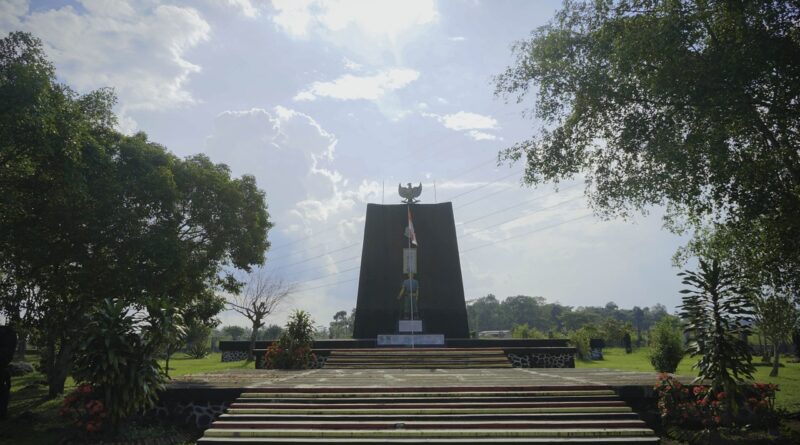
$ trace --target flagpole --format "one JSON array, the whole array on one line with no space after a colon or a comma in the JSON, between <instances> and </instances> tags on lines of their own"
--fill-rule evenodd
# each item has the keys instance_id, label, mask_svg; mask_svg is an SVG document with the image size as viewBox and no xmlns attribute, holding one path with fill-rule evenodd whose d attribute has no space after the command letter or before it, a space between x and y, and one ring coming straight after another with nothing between
<instances>
[{"instance_id":1,"label":"flagpole","mask_svg":"<svg viewBox=\"0 0 800 445\"><path fill-rule=\"evenodd\" d=\"M414 318L413 314L414 306L413 283L412 281L409 281L409 285L411 292L409 292L411 315L410 313L411 322L411 333L412 337L411 344L413 350L415 348L414 333L415 335L414 324ZM410 232L408 238L408 248L411 249L411 247L413 232ZM407 210L409 221L409 227L411 223L410 202L407 206ZM411 264L409 261L409 279L411 279Z\"/></svg>"}]
</instances>

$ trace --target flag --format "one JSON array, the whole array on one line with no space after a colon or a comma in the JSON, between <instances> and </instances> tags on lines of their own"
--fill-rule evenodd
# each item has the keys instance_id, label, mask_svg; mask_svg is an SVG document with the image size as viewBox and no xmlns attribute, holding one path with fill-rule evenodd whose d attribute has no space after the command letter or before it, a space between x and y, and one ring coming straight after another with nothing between
<instances>
[{"instance_id":1,"label":"flag","mask_svg":"<svg viewBox=\"0 0 800 445\"><path fill-rule=\"evenodd\" d=\"M413 224L412 217L410 210L410 205L408 208L408 225L405 230L405 236L409 238L412 245L418 246L418 244L415 233Z\"/></svg>"}]
</instances>

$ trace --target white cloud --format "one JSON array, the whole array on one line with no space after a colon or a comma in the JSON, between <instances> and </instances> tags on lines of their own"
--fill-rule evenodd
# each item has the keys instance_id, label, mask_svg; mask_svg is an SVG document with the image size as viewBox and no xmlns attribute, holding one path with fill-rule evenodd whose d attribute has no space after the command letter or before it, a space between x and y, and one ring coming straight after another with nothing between
<instances>
[{"instance_id":1,"label":"white cloud","mask_svg":"<svg viewBox=\"0 0 800 445\"><path fill-rule=\"evenodd\" d=\"M343 63L346 69L350 71L360 71L363 69L363 65L355 62L345 57L344 59L343 57Z\"/></svg>"},{"instance_id":2,"label":"white cloud","mask_svg":"<svg viewBox=\"0 0 800 445\"><path fill-rule=\"evenodd\" d=\"M42 39L48 56L56 66L59 77L79 91L86 91L102 87L114 87L120 100L120 112L128 127L134 122L124 114L132 110L154 110L194 104L196 100L187 88L190 76L202 68L186 59L186 52L209 39L210 27L194 8L124 1L83 0L81 10L68 5L60 8L29 11L24 2L4 3L0 8L0 26L3 33L10 31L7 26L17 23L15 29L27 30Z\"/></svg>"},{"instance_id":3,"label":"white cloud","mask_svg":"<svg viewBox=\"0 0 800 445\"><path fill-rule=\"evenodd\" d=\"M405 0L401 2L394 2L367 0L272 0L272 5L276 12L272 19L282 30L295 37L307 36L311 28L319 28L331 32L339 32L353 27L361 32L369 35L395 39L402 33L412 28L437 22L439 17L434 0Z\"/></svg>"},{"instance_id":4,"label":"white cloud","mask_svg":"<svg viewBox=\"0 0 800 445\"><path fill-rule=\"evenodd\" d=\"M470 112L460 111L454 114L449 114L442 117L441 120L445 127L457 131L465 130L488 129L497 129L497 120L492 117Z\"/></svg>"},{"instance_id":5,"label":"white cloud","mask_svg":"<svg viewBox=\"0 0 800 445\"><path fill-rule=\"evenodd\" d=\"M418 78L420 73L416 70L405 68L393 68L368 76L356 76L347 74L329 82L314 82L306 89L296 94L293 100L300 101L312 101L319 97L325 97L342 100L378 100L388 92L403 88Z\"/></svg>"},{"instance_id":6,"label":"white cloud","mask_svg":"<svg viewBox=\"0 0 800 445\"><path fill-rule=\"evenodd\" d=\"M456 131L461 131L468 136L477 141L490 140L503 140L503 138L488 132L480 130L495 130L499 128L497 120L493 117L470 112L460 111L453 114L442 115L422 111L420 114L425 117L433 118L443 124L444 127Z\"/></svg>"},{"instance_id":7,"label":"white cloud","mask_svg":"<svg viewBox=\"0 0 800 445\"><path fill-rule=\"evenodd\" d=\"M470 130L466 133L474 139L479 141L482 140L502 140L502 138L492 134L476 130Z\"/></svg>"},{"instance_id":8,"label":"white cloud","mask_svg":"<svg viewBox=\"0 0 800 445\"><path fill-rule=\"evenodd\" d=\"M260 13L259 9L255 6L251 0L223 0L226 4L236 9L243 15L248 18L254 18L259 17Z\"/></svg>"},{"instance_id":9,"label":"white cloud","mask_svg":"<svg viewBox=\"0 0 800 445\"><path fill-rule=\"evenodd\" d=\"M466 41L467 40L466 37L462 36L452 36L454 37L449 37L448 40L456 42Z\"/></svg>"}]
</instances>

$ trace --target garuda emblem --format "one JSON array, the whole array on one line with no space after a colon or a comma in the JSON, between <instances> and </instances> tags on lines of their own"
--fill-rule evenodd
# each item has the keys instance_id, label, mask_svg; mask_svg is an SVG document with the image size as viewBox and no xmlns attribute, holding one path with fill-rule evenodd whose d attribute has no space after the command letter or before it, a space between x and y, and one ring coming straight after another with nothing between
<instances>
[{"instance_id":1,"label":"garuda emblem","mask_svg":"<svg viewBox=\"0 0 800 445\"><path fill-rule=\"evenodd\" d=\"M421 195L422 187L421 182L418 186L414 187L409 182L405 188L400 184L398 184L398 191L399 195L403 198L403 203L409 204L418 202L420 200L416 199Z\"/></svg>"}]
</instances>

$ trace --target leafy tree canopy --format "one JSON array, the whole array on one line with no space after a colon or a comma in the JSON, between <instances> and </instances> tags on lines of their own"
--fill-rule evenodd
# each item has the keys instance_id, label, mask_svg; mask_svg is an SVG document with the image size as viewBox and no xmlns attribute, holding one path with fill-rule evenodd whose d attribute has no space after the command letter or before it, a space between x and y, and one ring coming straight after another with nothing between
<instances>
[{"instance_id":1,"label":"leafy tree canopy","mask_svg":"<svg viewBox=\"0 0 800 445\"><path fill-rule=\"evenodd\" d=\"M105 298L114 298L135 309L162 310L164 302L206 322L222 308L222 302L213 296L214 289L238 290L234 273L263 263L270 223L263 192L258 189L252 176L233 178L227 166L214 163L202 154L181 160L159 145L149 141L143 132L129 137L114 130L115 118L112 108L116 100L112 90L98 90L81 96L55 80L55 73L38 40L26 33L13 33L0 40L0 191L0 308L14 319L24 313L29 323L40 330L46 346L43 363L63 385L72 355L83 334L85 316Z\"/></svg>"},{"instance_id":2,"label":"leafy tree canopy","mask_svg":"<svg viewBox=\"0 0 800 445\"><path fill-rule=\"evenodd\" d=\"M700 0L603 0L584 2L568 0L550 23L534 31L529 39L514 44L515 63L496 78L496 93L523 100L529 92L537 96L533 113L544 125L537 135L508 149L501 156L508 160L526 159L525 181L532 185L584 175L587 181L587 194L596 211L604 216L627 215L654 205L668 204L672 215L695 226L710 221L724 224L745 240L755 233L761 236L771 261L797 273L800 262L800 66L800 4L796 1L711 2Z\"/></svg>"}]
</instances>

